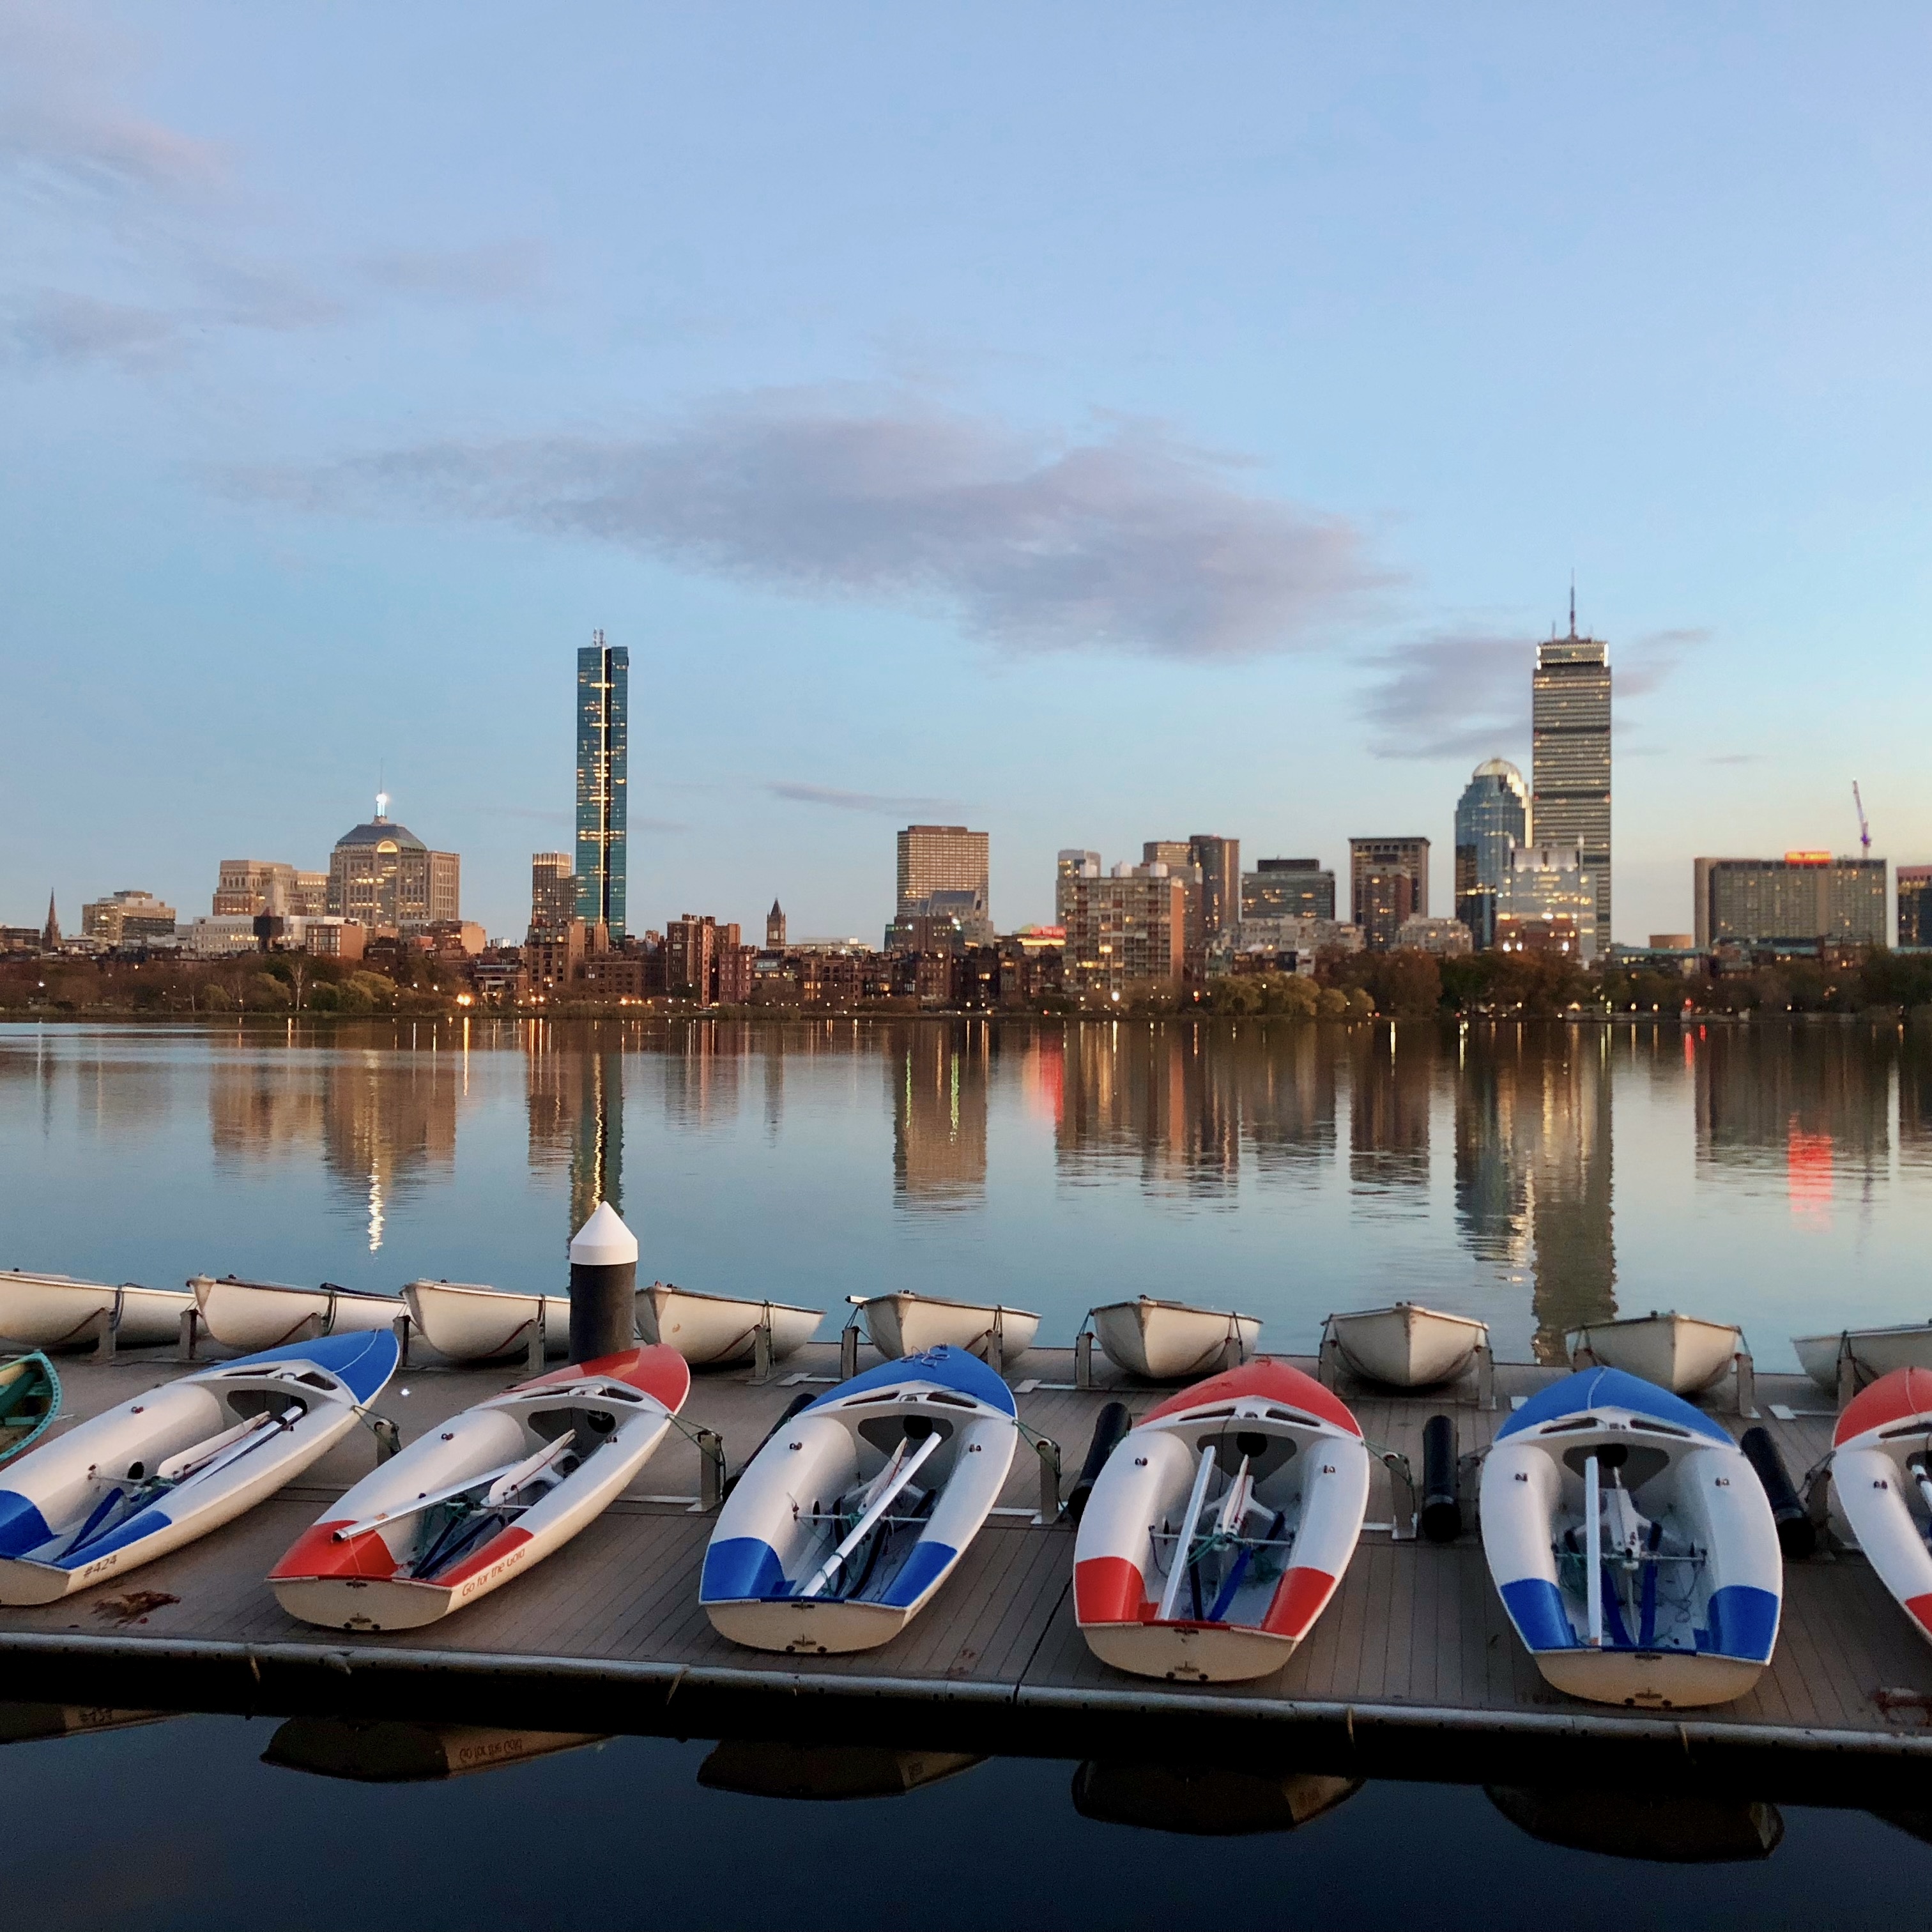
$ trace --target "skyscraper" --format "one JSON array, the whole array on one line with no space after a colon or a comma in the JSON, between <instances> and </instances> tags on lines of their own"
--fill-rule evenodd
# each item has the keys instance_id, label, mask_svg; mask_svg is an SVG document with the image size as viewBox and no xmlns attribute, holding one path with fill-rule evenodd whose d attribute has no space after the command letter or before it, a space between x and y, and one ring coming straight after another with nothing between
<instances>
[{"instance_id":1,"label":"skyscraper","mask_svg":"<svg viewBox=\"0 0 1932 1932\"><path fill-rule=\"evenodd\" d=\"M1529 842L1528 790L1519 769L1505 759L1492 758L1477 767L1455 811L1455 916L1467 926L1479 950L1494 944L1496 895L1502 889L1510 867L1511 848Z\"/></svg>"},{"instance_id":2,"label":"skyscraper","mask_svg":"<svg viewBox=\"0 0 1932 1932\"><path fill-rule=\"evenodd\" d=\"M564 853L540 853L532 855L532 900L529 929L532 934L548 937L559 934L576 915L578 880L571 869L571 856Z\"/></svg>"},{"instance_id":3,"label":"skyscraper","mask_svg":"<svg viewBox=\"0 0 1932 1932\"><path fill-rule=\"evenodd\" d=\"M914 825L900 831L897 837L896 914L908 916L914 903L940 890L975 892L985 901L989 896L989 835L960 826Z\"/></svg>"},{"instance_id":4,"label":"skyscraper","mask_svg":"<svg viewBox=\"0 0 1932 1932\"><path fill-rule=\"evenodd\" d=\"M1240 840L1216 835L1191 835L1188 842L1191 862L1199 868L1202 877L1202 925L1210 938L1232 926L1241 916L1240 894Z\"/></svg>"},{"instance_id":5,"label":"skyscraper","mask_svg":"<svg viewBox=\"0 0 1932 1932\"><path fill-rule=\"evenodd\" d=\"M627 780L628 648L607 646L602 631L594 632L592 644L578 650L576 791L577 916L590 924L604 926L614 940L626 932Z\"/></svg>"},{"instance_id":6,"label":"skyscraper","mask_svg":"<svg viewBox=\"0 0 1932 1932\"><path fill-rule=\"evenodd\" d=\"M1611 841L1611 674L1605 642L1577 634L1573 590L1569 636L1539 644L1533 680L1533 762L1532 813L1535 837L1546 844L1578 846L1585 868L1594 875L1596 893L1594 953L1604 957L1610 943L1612 903Z\"/></svg>"},{"instance_id":7,"label":"skyscraper","mask_svg":"<svg viewBox=\"0 0 1932 1932\"><path fill-rule=\"evenodd\" d=\"M1895 868L1897 907L1897 944L1900 947L1919 948L1932 947L1932 866L1900 866Z\"/></svg>"},{"instance_id":8,"label":"skyscraper","mask_svg":"<svg viewBox=\"0 0 1932 1932\"><path fill-rule=\"evenodd\" d=\"M1427 914L1430 841L1424 838L1351 838L1352 914L1354 923L1362 929L1367 950L1386 950L1394 944L1396 930L1409 916Z\"/></svg>"}]
</instances>

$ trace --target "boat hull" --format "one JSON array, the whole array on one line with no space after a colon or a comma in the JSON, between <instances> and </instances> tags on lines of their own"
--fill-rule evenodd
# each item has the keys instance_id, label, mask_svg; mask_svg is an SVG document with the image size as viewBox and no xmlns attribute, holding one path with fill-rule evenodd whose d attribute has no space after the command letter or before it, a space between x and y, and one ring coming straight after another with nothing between
<instances>
[{"instance_id":1,"label":"boat hull","mask_svg":"<svg viewBox=\"0 0 1932 1932\"><path fill-rule=\"evenodd\" d=\"M875 1648L896 1637L930 1598L931 1591L904 1607L856 1603L797 1601L722 1603L706 1606L712 1626L728 1640L752 1649L797 1654L840 1654Z\"/></svg>"},{"instance_id":2,"label":"boat hull","mask_svg":"<svg viewBox=\"0 0 1932 1932\"><path fill-rule=\"evenodd\" d=\"M1095 1656L1117 1670L1140 1676L1204 1683L1250 1682L1271 1674L1286 1663L1301 1640L1254 1630L1237 1630L1184 1624L1150 1622L1094 1624L1083 1628L1082 1634Z\"/></svg>"},{"instance_id":3,"label":"boat hull","mask_svg":"<svg viewBox=\"0 0 1932 1932\"><path fill-rule=\"evenodd\" d=\"M905 1292L869 1298L859 1304L872 1344L886 1359L899 1359L941 1346L960 1348L982 1360L988 1359L997 1316L1003 1358L1014 1360L1032 1344L1041 1318L1037 1313L1003 1306L967 1304Z\"/></svg>"},{"instance_id":4,"label":"boat hull","mask_svg":"<svg viewBox=\"0 0 1932 1932\"><path fill-rule=\"evenodd\" d=\"M638 1330L644 1341L674 1348L692 1366L724 1366L752 1360L759 1329L769 1317L772 1360L790 1358L810 1340L823 1318L823 1311L775 1303L698 1293L659 1282L636 1292Z\"/></svg>"},{"instance_id":5,"label":"boat hull","mask_svg":"<svg viewBox=\"0 0 1932 1932\"><path fill-rule=\"evenodd\" d=\"M559 1357L568 1352L569 1298L524 1294L483 1286L421 1280L406 1285L402 1297L416 1328L436 1352L455 1360L490 1360L526 1351L533 1326L542 1318L547 1356Z\"/></svg>"},{"instance_id":6,"label":"boat hull","mask_svg":"<svg viewBox=\"0 0 1932 1932\"><path fill-rule=\"evenodd\" d=\"M1202 1309L1142 1297L1135 1300L1096 1307L1091 1311L1096 1339L1106 1358L1127 1372L1153 1381L1185 1381L1252 1358L1262 1324L1259 1318L1233 1312Z\"/></svg>"},{"instance_id":7,"label":"boat hull","mask_svg":"<svg viewBox=\"0 0 1932 1932\"><path fill-rule=\"evenodd\" d=\"M1582 1351L1600 1364L1622 1370L1682 1396L1694 1394L1712 1386L1730 1369L1743 1342L1738 1328L1671 1312L1590 1326L1577 1331L1573 1358L1582 1366Z\"/></svg>"},{"instance_id":8,"label":"boat hull","mask_svg":"<svg viewBox=\"0 0 1932 1932\"><path fill-rule=\"evenodd\" d=\"M319 1334L371 1332L392 1326L408 1312L400 1297L368 1294L326 1288L316 1289L197 1276L191 1285L202 1321L211 1337L224 1346L250 1353L271 1349L293 1342L313 1321Z\"/></svg>"},{"instance_id":9,"label":"boat hull","mask_svg":"<svg viewBox=\"0 0 1932 1932\"><path fill-rule=\"evenodd\" d=\"M1405 1388L1430 1387L1454 1380L1466 1372L1488 1335L1486 1325L1478 1321L1403 1302L1390 1307L1330 1316L1328 1326L1348 1364L1358 1376L1389 1385Z\"/></svg>"},{"instance_id":10,"label":"boat hull","mask_svg":"<svg viewBox=\"0 0 1932 1932\"><path fill-rule=\"evenodd\" d=\"M62 1276L0 1270L0 1336L29 1348L52 1348L85 1345L92 1340L91 1328L97 1316L104 1311L115 1323L116 1345L122 1348L163 1346L178 1339L181 1315L194 1305L192 1293L130 1284L117 1286L90 1282Z\"/></svg>"},{"instance_id":11,"label":"boat hull","mask_svg":"<svg viewBox=\"0 0 1932 1932\"><path fill-rule=\"evenodd\" d=\"M1932 1324L1918 1324L1793 1337L1793 1346L1804 1370L1821 1390L1835 1396L1838 1388L1838 1364L1842 1345L1848 1342L1857 1370L1867 1378L1874 1379L1907 1367L1932 1372Z\"/></svg>"},{"instance_id":12,"label":"boat hull","mask_svg":"<svg viewBox=\"0 0 1932 1932\"><path fill-rule=\"evenodd\" d=\"M1912 1368L1894 1370L1861 1393L1844 1411L1834 1430L1832 1488L1840 1512L1874 1571L1922 1637L1932 1642L1932 1516L1910 1464L1932 1450L1932 1372Z\"/></svg>"},{"instance_id":13,"label":"boat hull","mask_svg":"<svg viewBox=\"0 0 1932 1932\"><path fill-rule=\"evenodd\" d=\"M62 1397L59 1378L50 1359L38 1351L0 1364L0 1463L10 1461L37 1443L52 1425L58 1412Z\"/></svg>"}]
</instances>

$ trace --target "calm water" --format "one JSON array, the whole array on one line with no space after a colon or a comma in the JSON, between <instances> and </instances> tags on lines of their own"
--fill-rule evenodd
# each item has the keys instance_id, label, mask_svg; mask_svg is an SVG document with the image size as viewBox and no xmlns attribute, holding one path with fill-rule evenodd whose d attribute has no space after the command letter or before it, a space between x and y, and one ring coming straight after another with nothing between
<instances>
[{"instance_id":1,"label":"calm water","mask_svg":"<svg viewBox=\"0 0 1932 1932\"><path fill-rule=\"evenodd\" d=\"M766 1292L843 1313L843 1295L897 1285L1037 1306L1046 1342L1066 1342L1092 1303L1144 1291L1240 1306L1265 1318L1264 1346L1310 1351L1325 1312L1407 1294L1485 1316L1503 1357L1554 1356L1568 1324L1669 1304L1743 1322L1762 1367L1792 1368L1791 1333L1932 1312L1922 1257L1932 1226L1932 1042L1859 1024L1761 1029L1097 1028L997 1031L977 1024L587 1027L401 1022L312 1031L0 1028L0 1264L164 1282L206 1270L392 1288L416 1274L560 1287L568 1233L604 1194L638 1232L646 1271L699 1288ZM186 1718L0 1749L0 1870L45 1925L338 1926L342 1896L381 1900L384 1919L428 1927L478 1924L472 1859L432 1860L424 1849L488 1842L490 1914L537 1926L576 1922L557 1887L582 1882L603 1924L1172 1925L1236 1922L1545 1925L1552 1886L1580 1886L1562 1916L1578 1927L1641 1923L1664 1885L1673 1918L1693 1925L1879 1923L1915 1906L1932 1875L1932 1849L1865 1812L1784 1808L1781 1843L1762 1862L1665 1869L1540 1844L1473 1787L1370 1784L1295 1833L1198 1841L1086 1815L1072 1763L996 1760L898 1797L822 1804L749 1796L700 1781L708 1744L620 1739L441 1784L367 1786L262 1763L275 1721ZM325 1840L335 1862L326 1889L263 1898L262 1874L298 1872Z\"/></svg>"}]
</instances>

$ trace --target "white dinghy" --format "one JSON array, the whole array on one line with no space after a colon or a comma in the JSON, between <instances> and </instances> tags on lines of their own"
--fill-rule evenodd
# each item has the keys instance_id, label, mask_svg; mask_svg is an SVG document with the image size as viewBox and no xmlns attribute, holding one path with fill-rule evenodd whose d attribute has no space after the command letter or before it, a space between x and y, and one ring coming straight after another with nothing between
<instances>
[{"instance_id":1,"label":"white dinghy","mask_svg":"<svg viewBox=\"0 0 1932 1932\"><path fill-rule=\"evenodd\" d=\"M284 1349L226 1362L172 1380L91 1418L7 1466L0 1492L0 1604L44 1604L128 1571L193 1541L236 1517L301 1474L352 1429L393 1372L400 1353L394 1334L385 1332L321 1338Z\"/></svg>"},{"instance_id":2,"label":"white dinghy","mask_svg":"<svg viewBox=\"0 0 1932 1932\"><path fill-rule=\"evenodd\" d=\"M1253 1355L1262 1324L1258 1317L1144 1297L1090 1310L1096 1340L1106 1358L1126 1372L1156 1382L1187 1379L1245 1362Z\"/></svg>"},{"instance_id":3,"label":"white dinghy","mask_svg":"<svg viewBox=\"0 0 1932 1932\"><path fill-rule=\"evenodd\" d=\"M349 1630L398 1630L430 1624L500 1586L568 1543L623 1491L661 1444L689 1390L690 1369L674 1349L652 1346L550 1372L460 1413L378 1467L330 1507L275 1566L268 1580L283 1608L308 1623Z\"/></svg>"},{"instance_id":4,"label":"white dinghy","mask_svg":"<svg viewBox=\"0 0 1932 1932\"><path fill-rule=\"evenodd\" d=\"M487 1360L524 1352L529 1348L533 1327L542 1326L546 1354L560 1355L568 1352L569 1298L500 1290L490 1286L419 1280L406 1285L402 1298L416 1329L437 1352L455 1360Z\"/></svg>"},{"instance_id":5,"label":"white dinghy","mask_svg":"<svg viewBox=\"0 0 1932 1932\"><path fill-rule=\"evenodd\" d=\"M1711 1387L1730 1368L1744 1344L1740 1328L1671 1311L1588 1325L1571 1333L1570 1350L1573 1366L1581 1369L1594 1363L1624 1371L1681 1396L1692 1396Z\"/></svg>"},{"instance_id":6,"label":"white dinghy","mask_svg":"<svg viewBox=\"0 0 1932 1932\"><path fill-rule=\"evenodd\" d=\"M984 1360L992 1360L996 1350L1001 1365L1016 1358L1032 1344L1041 1318L1037 1313L1000 1304L974 1304L902 1291L868 1298L848 1297L848 1301L860 1312L870 1343L889 1360L904 1358L939 1346L957 1347Z\"/></svg>"},{"instance_id":7,"label":"white dinghy","mask_svg":"<svg viewBox=\"0 0 1932 1932\"><path fill-rule=\"evenodd\" d=\"M304 1336L367 1332L392 1327L407 1311L401 1298L324 1283L315 1288L242 1280L232 1275L218 1279L196 1276L188 1281L203 1324L212 1338L224 1346L254 1353L279 1347Z\"/></svg>"},{"instance_id":8,"label":"white dinghy","mask_svg":"<svg viewBox=\"0 0 1932 1932\"><path fill-rule=\"evenodd\" d=\"M752 1360L760 1328L767 1328L772 1360L784 1360L808 1342L823 1318L824 1311L771 1301L689 1291L660 1280L636 1292L638 1330L643 1341L674 1347L692 1366L728 1366Z\"/></svg>"},{"instance_id":9,"label":"white dinghy","mask_svg":"<svg viewBox=\"0 0 1932 1932\"><path fill-rule=\"evenodd\" d=\"M1792 1345L1804 1371L1822 1390L1835 1396L1838 1388L1840 1354L1848 1354L1860 1376L1874 1380L1906 1367L1932 1371L1932 1323L1916 1323L1792 1337Z\"/></svg>"},{"instance_id":10,"label":"white dinghy","mask_svg":"<svg viewBox=\"0 0 1932 1932\"><path fill-rule=\"evenodd\" d=\"M96 1336L96 1317L105 1313L117 1346L124 1348L159 1346L177 1340L182 1315L195 1305L189 1291L154 1288L131 1282L117 1286L93 1282L64 1276L0 1270L0 1336L28 1348L53 1348L84 1344Z\"/></svg>"},{"instance_id":11,"label":"white dinghy","mask_svg":"<svg viewBox=\"0 0 1932 1932\"><path fill-rule=\"evenodd\" d=\"M1075 1553L1076 1621L1090 1649L1106 1664L1140 1676L1198 1682L1241 1682L1266 1676L1282 1666L1330 1600L1359 1539L1370 1487L1370 1460L1357 1419L1331 1391L1289 1365L1267 1360L1218 1374L1161 1402L1118 1441L1098 1477L1081 1516Z\"/></svg>"},{"instance_id":12,"label":"white dinghy","mask_svg":"<svg viewBox=\"0 0 1932 1932\"><path fill-rule=\"evenodd\" d=\"M1866 1558L1922 1636L1932 1637L1932 1372L1909 1366L1894 1370L1859 1394L1840 1414L1834 1430L1831 1472L1836 1502Z\"/></svg>"},{"instance_id":13,"label":"white dinghy","mask_svg":"<svg viewBox=\"0 0 1932 1932\"><path fill-rule=\"evenodd\" d=\"M1678 1396L1614 1368L1596 1367L1566 1377L1534 1396L1500 1428L1483 1465L1480 1510L1485 1556L1506 1612L1545 1678L1562 1691L1595 1702L1666 1709L1728 1702L1750 1690L1768 1664L1778 1630L1784 1574L1771 1505L1751 1465L1720 1425Z\"/></svg>"},{"instance_id":14,"label":"white dinghy","mask_svg":"<svg viewBox=\"0 0 1932 1932\"><path fill-rule=\"evenodd\" d=\"M706 1552L700 1599L714 1628L730 1640L761 1650L812 1653L847 1652L874 1648L896 1636L931 1599L982 1526L1004 1484L1018 1438L1013 1394L986 1365L958 1348L942 1347L874 1367L839 1385L780 1425L743 1471L724 1505Z\"/></svg>"},{"instance_id":15,"label":"white dinghy","mask_svg":"<svg viewBox=\"0 0 1932 1932\"><path fill-rule=\"evenodd\" d=\"M1400 1388L1425 1388L1452 1381L1466 1372L1490 1339L1486 1322L1403 1301L1384 1308L1329 1315L1324 1324L1324 1340L1330 1340L1350 1368L1365 1378Z\"/></svg>"}]
</instances>

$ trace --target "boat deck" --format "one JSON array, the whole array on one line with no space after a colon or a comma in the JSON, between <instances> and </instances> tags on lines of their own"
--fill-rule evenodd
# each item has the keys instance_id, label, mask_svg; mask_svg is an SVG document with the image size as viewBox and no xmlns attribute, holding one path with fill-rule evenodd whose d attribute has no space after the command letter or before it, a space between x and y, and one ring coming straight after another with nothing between
<instances>
[{"instance_id":1,"label":"boat deck","mask_svg":"<svg viewBox=\"0 0 1932 1932\"><path fill-rule=\"evenodd\" d=\"M1932 1782L1932 1654L1856 1552L1791 1565L1777 1656L1752 1695L1719 1710L1669 1714L1616 1711L1570 1700L1546 1685L1502 1612L1474 1532L1446 1546L1390 1538L1391 1480L1378 1464L1366 1533L1336 1597L1304 1646L1270 1678L1227 1688L1170 1684L1118 1674L1090 1656L1072 1621L1071 1529L1036 1524L1040 1462L1023 1444L996 1515L932 1604L892 1643L854 1657L794 1658L740 1649L714 1634L696 1600L699 1566L715 1515L698 1508L700 1454L688 1436L674 1434L628 1495L562 1552L493 1595L426 1630L370 1635L320 1631L284 1614L262 1580L296 1534L374 1462L374 1436L360 1430L296 1487L176 1556L50 1607L0 1610L0 1697L122 1706L495 1720L582 1730L782 1736L1008 1750L1210 1750L1387 1775L1522 1776L1527 1762L1627 1756L1789 1789L1919 1768ZM1097 1356L1094 1388L1075 1390L1072 1351L1035 1348L1008 1367L1025 1426L1059 1443L1070 1486L1102 1402L1120 1396L1138 1414L1168 1391L1122 1382ZM1420 1477L1423 1424L1434 1413L1452 1414L1463 1452L1486 1445L1511 1406L1559 1372L1498 1364L1493 1411L1476 1406L1472 1384L1412 1400L1342 1386L1373 1447L1404 1452ZM682 1420L721 1434L735 1470L802 1388L836 1379L836 1347L814 1343L759 1386L744 1370L696 1375ZM408 1439L522 1374L515 1364L486 1370L415 1366L400 1373L378 1404ZM1796 1481L1828 1446L1832 1405L1803 1378L1760 1376L1756 1402ZM182 1369L170 1352L64 1364L64 1417L89 1415ZM1726 1383L1710 1406L1736 1433Z\"/></svg>"}]
</instances>

